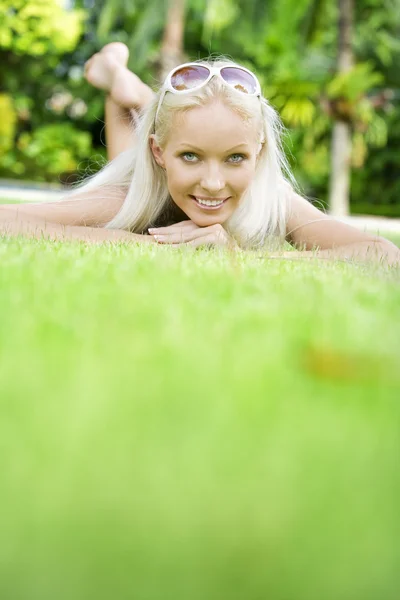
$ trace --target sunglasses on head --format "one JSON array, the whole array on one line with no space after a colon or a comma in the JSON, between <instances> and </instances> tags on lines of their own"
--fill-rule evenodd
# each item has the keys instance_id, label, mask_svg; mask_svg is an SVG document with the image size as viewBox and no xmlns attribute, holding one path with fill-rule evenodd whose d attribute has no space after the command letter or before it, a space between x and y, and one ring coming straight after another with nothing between
<instances>
[{"instance_id":1,"label":"sunglasses on head","mask_svg":"<svg viewBox=\"0 0 400 600\"><path fill-rule=\"evenodd\" d=\"M250 96L261 96L261 87L259 81L253 73L244 67L232 66L215 67L202 65L197 63L186 63L175 68L167 75L156 111L155 122L157 121L158 114L166 93L169 92L176 94L186 94L198 90L209 82L214 76L218 76L228 85L240 93L246 94Z\"/></svg>"}]
</instances>

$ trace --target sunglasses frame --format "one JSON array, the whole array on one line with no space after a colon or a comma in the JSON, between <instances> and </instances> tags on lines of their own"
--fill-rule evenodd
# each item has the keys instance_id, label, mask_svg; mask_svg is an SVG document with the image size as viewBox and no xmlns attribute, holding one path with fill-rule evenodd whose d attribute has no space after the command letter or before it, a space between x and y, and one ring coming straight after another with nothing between
<instances>
[{"instance_id":1,"label":"sunglasses frame","mask_svg":"<svg viewBox=\"0 0 400 600\"><path fill-rule=\"evenodd\" d=\"M252 71L241 66L227 64L223 66L217 67L194 62L188 62L180 65L171 70L167 76L164 83L162 92L159 100L155 117L155 123L156 123L162 103L167 92L170 92L176 94L188 94L208 84L211 79L215 76L219 76L224 83L240 94L245 94L253 97L261 97L261 86L258 79ZM172 85L172 76L178 71L189 66L205 68L209 71L208 77L202 82L200 84L188 89L180 90L175 89ZM256 92L250 93L242 92L226 81L221 74L221 70L228 68L239 70L251 75L255 82L256 86Z\"/></svg>"}]
</instances>

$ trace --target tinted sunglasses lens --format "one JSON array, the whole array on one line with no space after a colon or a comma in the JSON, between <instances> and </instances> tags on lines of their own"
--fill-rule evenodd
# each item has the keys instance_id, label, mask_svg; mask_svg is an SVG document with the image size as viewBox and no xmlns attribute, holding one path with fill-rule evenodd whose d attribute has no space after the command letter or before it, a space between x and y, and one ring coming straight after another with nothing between
<instances>
[{"instance_id":1,"label":"tinted sunglasses lens","mask_svg":"<svg viewBox=\"0 0 400 600\"><path fill-rule=\"evenodd\" d=\"M174 72L171 78L171 84L174 89L178 91L193 89L200 85L206 81L209 75L209 71L206 67L200 66L189 66L181 68Z\"/></svg>"},{"instance_id":2,"label":"tinted sunglasses lens","mask_svg":"<svg viewBox=\"0 0 400 600\"><path fill-rule=\"evenodd\" d=\"M237 67L226 67L221 70L221 75L225 81L227 83L239 91L244 93L251 94L255 94L258 90L257 80L255 78L252 74Z\"/></svg>"}]
</instances>

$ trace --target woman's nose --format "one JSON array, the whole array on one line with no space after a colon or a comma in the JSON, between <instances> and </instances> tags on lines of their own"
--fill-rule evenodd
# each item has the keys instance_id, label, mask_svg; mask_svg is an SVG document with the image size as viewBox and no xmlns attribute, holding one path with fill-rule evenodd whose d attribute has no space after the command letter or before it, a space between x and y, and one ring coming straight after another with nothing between
<instances>
[{"instance_id":1,"label":"woman's nose","mask_svg":"<svg viewBox=\"0 0 400 600\"><path fill-rule=\"evenodd\" d=\"M225 182L222 174L220 170L215 168L209 168L204 174L202 178L201 185L204 190L214 194L222 190L225 186Z\"/></svg>"}]
</instances>

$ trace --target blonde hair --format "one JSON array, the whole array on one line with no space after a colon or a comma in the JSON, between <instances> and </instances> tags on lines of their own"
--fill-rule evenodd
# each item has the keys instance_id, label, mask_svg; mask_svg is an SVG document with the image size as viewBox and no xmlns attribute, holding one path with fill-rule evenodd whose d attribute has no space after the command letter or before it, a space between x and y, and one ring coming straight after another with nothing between
<instances>
[{"instance_id":1,"label":"blonde hair","mask_svg":"<svg viewBox=\"0 0 400 600\"><path fill-rule=\"evenodd\" d=\"M112 161L78 191L88 191L102 186L127 187L126 198L119 212L105 227L123 229L138 233L145 233L162 215L172 210L173 201L169 193L165 171L156 163L150 147L149 138L154 132L158 146L162 147L166 144L174 114L218 100L223 102L247 121L252 122L259 132L260 151L258 155L254 179L245 193L239 206L223 226L243 248L263 246L271 236L282 238L285 234L288 207L286 200L289 182L295 185L281 145L282 125L278 115L265 99L240 93L224 83L219 77L213 77L208 84L190 94L183 95L166 93L155 122L155 118L162 87L139 120L136 132L137 141L134 149L125 151ZM238 65L226 59L198 61L198 64L215 66Z\"/></svg>"}]
</instances>

